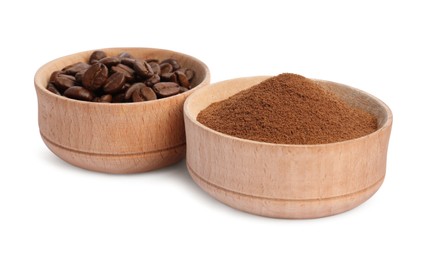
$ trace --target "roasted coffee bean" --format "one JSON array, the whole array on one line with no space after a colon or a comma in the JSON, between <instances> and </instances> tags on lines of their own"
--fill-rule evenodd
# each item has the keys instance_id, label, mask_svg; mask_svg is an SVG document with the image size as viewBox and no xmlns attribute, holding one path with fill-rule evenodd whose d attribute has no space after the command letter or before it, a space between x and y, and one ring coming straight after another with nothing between
<instances>
[{"instance_id":1,"label":"roasted coffee bean","mask_svg":"<svg viewBox=\"0 0 425 260\"><path fill-rule=\"evenodd\" d=\"M183 93L189 90L188 88L184 87L179 87L179 93Z\"/></svg>"},{"instance_id":2,"label":"roasted coffee bean","mask_svg":"<svg viewBox=\"0 0 425 260\"><path fill-rule=\"evenodd\" d=\"M74 86L69 88L64 92L64 96L74 99L86 101L92 101L94 97L94 94L90 91L82 87L78 86Z\"/></svg>"},{"instance_id":3,"label":"roasted coffee bean","mask_svg":"<svg viewBox=\"0 0 425 260\"><path fill-rule=\"evenodd\" d=\"M125 77L127 82L130 82L134 80L134 75L135 73L133 69L128 66L127 66L123 64L117 64L119 65L114 66L111 68L112 72L116 73L118 72L124 74Z\"/></svg>"},{"instance_id":4,"label":"roasted coffee bean","mask_svg":"<svg viewBox=\"0 0 425 260\"><path fill-rule=\"evenodd\" d=\"M148 87L144 88L142 88L142 94L147 101L155 100L157 99L157 95L156 94L153 90L152 88Z\"/></svg>"},{"instance_id":5,"label":"roasted coffee bean","mask_svg":"<svg viewBox=\"0 0 425 260\"><path fill-rule=\"evenodd\" d=\"M141 86L141 87L136 89L132 94L132 101L135 102L140 102L145 101L156 100L157 98L156 94L155 93L152 89L152 88L145 86Z\"/></svg>"},{"instance_id":6,"label":"roasted coffee bean","mask_svg":"<svg viewBox=\"0 0 425 260\"><path fill-rule=\"evenodd\" d=\"M86 70L90 67L90 65L86 63L82 62L77 62L77 63L70 65L64 68L62 71L64 71L65 74L72 75L76 75L78 72Z\"/></svg>"},{"instance_id":7,"label":"roasted coffee bean","mask_svg":"<svg viewBox=\"0 0 425 260\"><path fill-rule=\"evenodd\" d=\"M121 59L124 58L133 58L132 55L126 52L122 52L117 56Z\"/></svg>"},{"instance_id":8,"label":"roasted coffee bean","mask_svg":"<svg viewBox=\"0 0 425 260\"><path fill-rule=\"evenodd\" d=\"M102 63L96 63L92 65L91 65L84 74L82 80L83 86L89 90L93 91L99 88L104 84L108 77L108 68Z\"/></svg>"},{"instance_id":9,"label":"roasted coffee bean","mask_svg":"<svg viewBox=\"0 0 425 260\"><path fill-rule=\"evenodd\" d=\"M161 73L161 69L159 63L155 61L152 61L148 62L148 63L152 69L153 73L155 74L159 74Z\"/></svg>"},{"instance_id":10,"label":"roasted coffee bean","mask_svg":"<svg viewBox=\"0 0 425 260\"><path fill-rule=\"evenodd\" d=\"M53 73L51 74L48 82L50 83L54 83L56 81L56 77L60 74L63 74L63 71L53 71L55 72L51 72Z\"/></svg>"},{"instance_id":11,"label":"roasted coffee bean","mask_svg":"<svg viewBox=\"0 0 425 260\"><path fill-rule=\"evenodd\" d=\"M153 90L161 97L167 97L178 94L180 92L180 88L178 84L173 82L159 82L161 83L157 83L153 86Z\"/></svg>"},{"instance_id":12,"label":"roasted coffee bean","mask_svg":"<svg viewBox=\"0 0 425 260\"><path fill-rule=\"evenodd\" d=\"M107 103L111 103L112 101L112 95L110 94L106 94L104 95L103 95L99 97L95 97L93 100L94 102Z\"/></svg>"},{"instance_id":13,"label":"roasted coffee bean","mask_svg":"<svg viewBox=\"0 0 425 260\"><path fill-rule=\"evenodd\" d=\"M103 87L103 89L105 93L109 93L111 94L119 92L122 88L122 87L125 83L125 75L119 72L117 72L113 74L108 78Z\"/></svg>"},{"instance_id":14,"label":"roasted coffee bean","mask_svg":"<svg viewBox=\"0 0 425 260\"><path fill-rule=\"evenodd\" d=\"M151 87L157 83L159 83L161 79L159 75L158 74L154 74L154 75L145 81L145 84L150 87Z\"/></svg>"},{"instance_id":15,"label":"roasted coffee bean","mask_svg":"<svg viewBox=\"0 0 425 260\"><path fill-rule=\"evenodd\" d=\"M103 58L105 58L107 56L105 52L100 50L95 50L97 51L94 51L91 55L89 59L89 64L93 64L97 62Z\"/></svg>"},{"instance_id":16,"label":"roasted coffee bean","mask_svg":"<svg viewBox=\"0 0 425 260\"><path fill-rule=\"evenodd\" d=\"M64 91L71 87L75 86L76 85L76 81L74 76L58 73L55 78L53 83L56 87L58 89L63 92Z\"/></svg>"},{"instance_id":17,"label":"roasted coffee bean","mask_svg":"<svg viewBox=\"0 0 425 260\"><path fill-rule=\"evenodd\" d=\"M78 72L75 74L75 78L77 83L81 83L80 85L82 85L82 79L84 74L87 70L87 69L83 70L82 70Z\"/></svg>"},{"instance_id":18,"label":"roasted coffee bean","mask_svg":"<svg viewBox=\"0 0 425 260\"><path fill-rule=\"evenodd\" d=\"M165 73L160 75L161 80L167 82L173 81L172 80L173 76L175 79L175 77L174 73L170 72L171 73Z\"/></svg>"},{"instance_id":19,"label":"roasted coffee bean","mask_svg":"<svg viewBox=\"0 0 425 260\"><path fill-rule=\"evenodd\" d=\"M48 83L48 85L46 89L55 94L60 95L61 95L61 94L57 88L55 87L53 83Z\"/></svg>"},{"instance_id":20,"label":"roasted coffee bean","mask_svg":"<svg viewBox=\"0 0 425 260\"><path fill-rule=\"evenodd\" d=\"M125 94L125 99L130 99L135 91L139 91L141 88L146 87L148 87L143 83L136 83L132 85L131 85L129 89L128 88Z\"/></svg>"},{"instance_id":21,"label":"roasted coffee bean","mask_svg":"<svg viewBox=\"0 0 425 260\"><path fill-rule=\"evenodd\" d=\"M111 67L116 65L120 63L121 61L121 59L117 57L106 57L99 60L99 62L104 64L108 67Z\"/></svg>"},{"instance_id":22,"label":"roasted coffee bean","mask_svg":"<svg viewBox=\"0 0 425 260\"><path fill-rule=\"evenodd\" d=\"M84 74L82 82L83 82L83 86L89 90L93 91L101 87L105 82L108 78L108 68L102 63L96 63L92 65L91 65Z\"/></svg>"},{"instance_id":23,"label":"roasted coffee bean","mask_svg":"<svg viewBox=\"0 0 425 260\"><path fill-rule=\"evenodd\" d=\"M179 84L177 76L175 73L171 73L169 80L169 82L173 82Z\"/></svg>"},{"instance_id":24,"label":"roasted coffee bean","mask_svg":"<svg viewBox=\"0 0 425 260\"><path fill-rule=\"evenodd\" d=\"M177 60L170 58L168 59L166 59L161 62L161 64L163 64L168 63L172 65L173 69L173 71L180 69L181 67Z\"/></svg>"},{"instance_id":25,"label":"roasted coffee bean","mask_svg":"<svg viewBox=\"0 0 425 260\"><path fill-rule=\"evenodd\" d=\"M162 77L165 73L166 74L173 72L173 66L169 63L162 63L160 66L160 73Z\"/></svg>"},{"instance_id":26,"label":"roasted coffee bean","mask_svg":"<svg viewBox=\"0 0 425 260\"><path fill-rule=\"evenodd\" d=\"M185 74L185 73L179 70L178 70L173 73L176 75L177 81L178 84L183 87L187 87L186 88L190 86L190 83Z\"/></svg>"},{"instance_id":27,"label":"roasted coffee bean","mask_svg":"<svg viewBox=\"0 0 425 260\"><path fill-rule=\"evenodd\" d=\"M112 101L110 102L115 103L121 103L128 102L128 99L125 98L125 93L120 93L112 96Z\"/></svg>"},{"instance_id":28,"label":"roasted coffee bean","mask_svg":"<svg viewBox=\"0 0 425 260\"><path fill-rule=\"evenodd\" d=\"M186 69L185 72L185 74L188 80L190 81L194 78L195 74L194 70L190 69Z\"/></svg>"},{"instance_id":29,"label":"roasted coffee bean","mask_svg":"<svg viewBox=\"0 0 425 260\"><path fill-rule=\"evenodd\" d=\"M136 61L136 59L130 58L124 57L126 58L121 58L121 63L130 67L134 67L133 66Z\"/></svg>"},{"instance_id":30,"label":"roasted coffee bean","mask_svg":"<svg viewBox=\"0 0 425 260\"><path fill-rule=\"evenodd\" d=\"M133 66L134 70L141 76L144 78L148 78L154 75L154 73L150 65L145 61L136 61Z\"/></svg>"}]
</instances>

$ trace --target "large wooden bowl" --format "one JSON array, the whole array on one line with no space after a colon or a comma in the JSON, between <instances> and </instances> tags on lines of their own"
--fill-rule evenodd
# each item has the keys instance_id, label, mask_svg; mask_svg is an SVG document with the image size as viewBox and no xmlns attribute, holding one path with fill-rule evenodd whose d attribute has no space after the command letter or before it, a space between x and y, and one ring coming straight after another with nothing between
<instances>
[{"instance_id":1,"label":"large wooden bowl","mask_svg":"<svg viewBox=\"0 0 425 260\"><path fill-rule=\"evenodd\" d=\"M377 116L379 126L378 130L366 136L342 142L316 145L295 145L273 144L242 139L217 132L199 123L196 119L198 113L212 103L225 99L268 78L263 77L240 78L217 83L196 92L186 100L184 108L187 139L187 167L194 181L208 193L220 201L234 208L260 215L279 218L313 218L327 216L343 212L353 208L364 202L378 190L385 178L387 150L392 123L392 115L390 109L378 99L362 91L341 84L319 80L316 81L352 105L368 111Z\"/></svg>"},{"instance_id":2,"label":"large wooden bowl","mask_svg":"<svg viewBox=\"0 0 425 260\"><path fill-rule=\"evenodd\" d=\"M193 81L196 88L181 94L167 98L153 101L134 103L111 104L86 102L70 99L53 94L45 89L51 73L73 63L81 61L87 61L92 51L88 51L74 54L51 61L40 68L35 74L35 84L38 100L38 119L41 137L50 150L64 160L74 165L91 170L112 173L133 173L149 171L175 163L183 158L186 150L183 115L183 103L188 96L198 89L208 84L210 80L210 74L206 65L194 57L168 50L145 48L113 48L104 50L108 55L116 55L125 51L137 58L155 58L159 59L174 58L178 60L182 66L193 69L196 74Z\"/></svg>"}]
</instances>

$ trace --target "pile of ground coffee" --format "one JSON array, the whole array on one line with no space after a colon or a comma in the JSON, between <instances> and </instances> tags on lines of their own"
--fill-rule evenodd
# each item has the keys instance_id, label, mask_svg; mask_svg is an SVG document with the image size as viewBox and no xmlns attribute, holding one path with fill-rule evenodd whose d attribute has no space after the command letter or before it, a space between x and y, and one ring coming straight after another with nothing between
<instances>
[{"instance_id":1,"label":"pile of ground coffee","mask_svg":"<svg viewBox=\"0 0 425 260\"><path fill-rule=\"evenodd\" d=\"M321 87L318 83L299 75L284 73L266 80L225 100L212 104L198 114L197 120L208 127L223 133L241 138L271 143L294 144L319 144L337 142L357 138L369 134L377 129L377 119L370 113L350 106L335 95Z\"/></svg>"}]
</instances>

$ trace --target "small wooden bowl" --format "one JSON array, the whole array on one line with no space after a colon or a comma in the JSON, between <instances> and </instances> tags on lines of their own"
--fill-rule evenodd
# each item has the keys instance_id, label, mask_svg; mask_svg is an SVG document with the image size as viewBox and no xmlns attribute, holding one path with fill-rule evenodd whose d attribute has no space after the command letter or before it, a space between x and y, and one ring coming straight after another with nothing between
<instances>
[{"instance_id":1,"label":"small wooden bowl","mask_svg":"<svg viewBox=\"0 0 425 260\"><path fill-rule=\"evenodd\" d=\"M316 145L295 145L273 144L242 139L217 132L199 123L196 119L198 113L212 103L223 100L268 78L262 75L261 77L240 78L217 83L196 92L187 99L184 106L185 124L187 137L187 167L194 181L214 198L230 206L247 212L264 216L280 218L315 218L337 214L353 208L370 198L381 186L385 175L387 150L392 123L392 115L390 109L380 100L364 92L341 84L320 80L316 81L351 105L369 111L378 118L378 130L366 136L342 142Z\"/></svg>"},{"instance_id":2,"label":"small wooden bowl","mask_svg":"<svg viewBox=\"0 0 425 260\"><path fill-rule=\"evenodd\" d=\"M201 61L188 55L168 50L145 48L109 48L104 50L108 56L117 55L122 52L127 52L138 58L155 58L160 59L173 58L178 60L182 66L193 69L195 73L194 83L197 87L181 94L160 100L146 102L114 104L86 102L70 99L56 95L46 89L47 83L52 72L79 61L87 61L92 51L87 51L70 55L51 61L40 68L35 75L35 86L38 99L38 119L41 137L50 150L65 161L82 168L96 171L112 173L133 173L149 171L175 163L184 158L186 152L183 113L183 104L186 98L196 90L210 83L210 75L208 67Z\"/></svg>"}]
</instances>

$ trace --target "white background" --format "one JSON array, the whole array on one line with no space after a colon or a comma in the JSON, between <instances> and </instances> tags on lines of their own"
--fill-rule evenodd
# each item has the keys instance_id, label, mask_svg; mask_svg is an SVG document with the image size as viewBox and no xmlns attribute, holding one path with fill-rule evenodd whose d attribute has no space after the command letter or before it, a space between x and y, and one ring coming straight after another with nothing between
<instances>
[{"instance_id":1,"label":"white background","mask_svg":"<svg viewBox=\"0 0 425 260\"><path fill-rule=\"evenodd\" d=\"M0 8L1 48L1 105L0 235L0 259L197 259L388 259L424 259L424 198L424 138L425 10L419 1L325 1L224 1L128 1L123 0L111 2L93 1L2 1ZM213 82L242 76L273 75L283 72L294 72L308 77L330 80L354 86L372 94L384 101L393 110L394 122L389 148L386 180L380 190L367 202L351 211L332 217L310 220L281 220L255 216L232 209L209 197L190 180L184 162L167 168L143 174L124 176L109 175L79 169L60 160L47 149L39 135L37 121L37 102L32 78L39 67L52 59L76 52L99 48L124 46L166 48L192 55L204 61L210 68Z\"/></svg>"}]
</instances>

